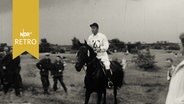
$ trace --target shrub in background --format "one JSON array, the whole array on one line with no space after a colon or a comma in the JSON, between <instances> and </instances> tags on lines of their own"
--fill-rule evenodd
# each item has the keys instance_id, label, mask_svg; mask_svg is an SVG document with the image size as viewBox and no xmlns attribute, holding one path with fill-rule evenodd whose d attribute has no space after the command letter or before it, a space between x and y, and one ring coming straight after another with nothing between
<instances>
[{"instance_id":1,"label":"shrub in background","mask_svg":"<svg viewBox=\"0 0 184 104\"><path fill-rule=\"evenodd\" d=\"M153 54L152 56L149 50L145 50L147 51L142 51L138 52L136 58L135 56L135 61L136 65L140 68L142 68L146 70L150 69L154 69L155 65L155 57Z\"/></svg>"}]
</instances>

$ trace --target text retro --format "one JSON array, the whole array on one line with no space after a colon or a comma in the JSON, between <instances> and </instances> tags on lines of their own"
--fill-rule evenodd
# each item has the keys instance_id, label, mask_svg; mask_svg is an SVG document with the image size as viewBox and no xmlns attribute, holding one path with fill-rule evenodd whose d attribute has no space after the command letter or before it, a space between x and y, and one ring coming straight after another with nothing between
<instances>
[{"instance_id":1,"label":"text retro","mask_svg":"<svg viewBox=\"0 0 184 104\"><path fill-rule=\"evenodd\" d=\"M18 39L14 39L15 45L36 45L37 44L37 40L35 39L30 39L30 38L32 34L32 32L25 32L23 28L23 31L19 33L21 34L19 36L21 37Z\"/></svg>"}]
</instances>

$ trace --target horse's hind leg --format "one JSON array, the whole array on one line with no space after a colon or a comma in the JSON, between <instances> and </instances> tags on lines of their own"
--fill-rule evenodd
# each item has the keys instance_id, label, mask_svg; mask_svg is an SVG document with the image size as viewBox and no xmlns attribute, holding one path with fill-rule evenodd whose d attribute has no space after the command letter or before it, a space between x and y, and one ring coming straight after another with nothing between
<instances>
[{"instance_id":1,"label":"horse's hind leg","mask_svg":"<svg viewBox=\"0 0 184 104\"><path fill-rule=\"evenodd\" d=\"M117 104L117 87L114 87L114 104Z\"/></svg>"},{"instance_id":2,"label":"horse's hind leg","mask_svg":"<svg viewBox=\"0 0 184 104\"><path fill-rule=\"evenodd\" d=\"M96 95L98 95L97 104L100 104L101 102L102 97L102 93L101 92Z\"/></svg>"},{"instance_id":3,"label":"horse's hind leg","mask_svg":"<svg viewBox=\"0 0 184 104\"><path fill-rule=\"evenodd\" d=\"M85 97L85 104L88 104L91 93L90 91L86 90Z\"/></svg>"}]
</instances>

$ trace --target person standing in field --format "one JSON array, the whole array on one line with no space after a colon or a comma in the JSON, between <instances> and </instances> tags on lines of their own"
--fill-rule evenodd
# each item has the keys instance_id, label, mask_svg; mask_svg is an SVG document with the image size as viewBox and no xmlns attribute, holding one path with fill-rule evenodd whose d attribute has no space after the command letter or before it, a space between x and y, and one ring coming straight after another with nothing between
<instances>
[{"instance_id":1,"label":"person standing in field","mask_svg":"<svg viewBox=\"0 0 184 104\"><path fill-rule=\"evenodd\" d=\"M122 67L124 71L126 69L127 65L127 61L124 57L121 62L121 65L124 67Z\"/></svg>"},{"instance_id":2,"label":"person standing in field","mask_svg":"<svg viewBox=\"0 0 184 104\"><path fill-rule=\"evenodd\" d=\"M168 92L165 104L184 104L184 60L180 62L181 63L177 65L172 75L172 77L170 81ZM182 47L184 47L184 34L181 34L180 37L182 43ZM184 49L183 52L181 53L184 53Z\"/></svg>"},{"instance_id":3,"label":"person standing in field","mask_svg":"<svg viewBox=\"0 0 184 104\"><path fill-rule=\"evenodd\" d=\"M67 89L64 83L63 78L63 74L64 68L66 64L61 56L57 56L55 62L53 64L52 71L51 69L51 74L53 78L54 83L53 86L53 90L56 91L57 91L58 87L57 86L58 81L59 81L63 88L66 93L67 93Z\"/></svg>"},{"instance_id":4,"label":"person standing in field","mask_svg":"<svg viewBox=\"0 0 184 104\"><path fill-rule=\"evenodd\" d=\"M7 52L6 50L6 54L3 58L1 62L1 70L2 80L3 86L3 90L5 94L9 91L10 88L14 88L15 90L16 97L17 96L21 96L21 93L23 88L22 79L20 73L21 68L20 64L21 58L20 60L20 56L17 56L14 60L13 57L11 50L9 51L11 52Z\"/></svg>"},{"instance_id":5,"label":"person standing in field","mask_svg":"<svg viewBox=\"0 0 184 104\"><path fill-rule=\"evenodd\" d=\"M46 56L45 54L45 57L39 61L36 65L37 67L40 71L41 80L44 91L44 94L51 94L48 92L49 84L50 86L49 77L49 70L50 70L52 66L50 56L48 53Z\"/></svg>"},{"instance_id":6,"label":"person standing in field","mask_svg":"<svg viewBox=\"0 0 184 104\"><path fill-rule=\"evenodd\" d=\"M170 81L175 70L176 66L174 65L173 64L173 59L171 58L170 58L166 59L166 60L168 64L167 68L168 67L167 77L167 80Z\"/></svg>"},{"instance_id":7,"label":"person standing in field","mask_svg":"<svg viewBox=\"0 0 184 104\"><path fill-rule=\"evenodd\" d=\"M99 32L99 25L96 23L94 23L90 25L92 33L88 38L88 42L87 40L88 45L92 47L93 49L97 54L97 58L101 60L105 66L105 75L107 76L108 82L108 86L110 89L113 85L112 80L112 70L110 68L110 61L108 56L107 51L109 47L109 43L107 37L103 34Z\"/></svg>"}]
</instances>

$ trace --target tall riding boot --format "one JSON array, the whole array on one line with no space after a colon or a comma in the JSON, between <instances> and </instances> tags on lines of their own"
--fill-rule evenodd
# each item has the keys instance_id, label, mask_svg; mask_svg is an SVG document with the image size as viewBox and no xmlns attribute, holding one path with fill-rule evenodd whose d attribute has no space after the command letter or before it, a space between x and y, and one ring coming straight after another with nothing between
<instances>
[{"instance_id":1,"label":"tall riding boot","mask_svg":"<svg viewBox=\"0 0 184 104\"><path fill-rule=\"evenodd\" d=\"M112 73L110 69L108 70L106 70L106 74L108 81L108 87L111 88L113 87L112 77Z\"/></svg>"}]
</instances>

